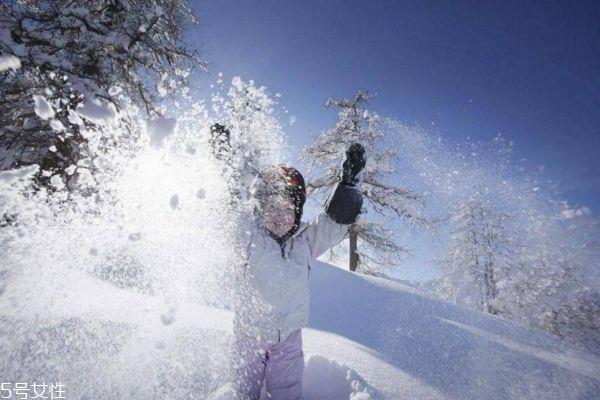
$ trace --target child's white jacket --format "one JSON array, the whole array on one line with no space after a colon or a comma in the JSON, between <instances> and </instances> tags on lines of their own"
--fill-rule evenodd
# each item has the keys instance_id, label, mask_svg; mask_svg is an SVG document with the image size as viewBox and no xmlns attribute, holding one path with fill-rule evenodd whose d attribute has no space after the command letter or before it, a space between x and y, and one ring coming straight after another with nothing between
<instances>
[{"instance_id":1,"label":"child's white jacket","mask_svg":"<svg viewBox=\"0 0 600 400\"><path fill-rule=\"evenodd\" d=\"M244 331L264 341L276 343L284 340L291 333L306 326L308 319L310 297L308 283L310 275L310 262L338 243L346 237L349 225L336 222L324 211L310 223L302 225L297 232L281 246L262 227L257 226L250 232L251 237L244 274L250 296L243 296L248 304L244 304L245 323Z\"/></svg>"}]
</instances>

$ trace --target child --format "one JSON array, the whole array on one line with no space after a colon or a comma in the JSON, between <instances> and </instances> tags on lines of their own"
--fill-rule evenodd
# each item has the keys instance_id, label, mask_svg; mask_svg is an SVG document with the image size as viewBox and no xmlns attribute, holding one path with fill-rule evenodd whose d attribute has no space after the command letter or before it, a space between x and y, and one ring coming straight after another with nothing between
<instances>
[{"instance_id":1,"label":"child","mask_svg":"<svg viewBox=\"0 0 600 400\"><path fill-rule=\"evenodd\" d=\"M359 186L359 174L366 163L365 152L362 145L355 143L346 150L341 173L341 181L337 183L326 203L324 211L312 223L301 226L302 209L306 198L305 184L302 175L295 169L289 166L278 166L258 174L251 187L251 194L256 201L254 229L250 231L250 240L245 267L241 275L245 285L238 302L234 322L235 345L234 352L237 359L234 365L237 393L240 399L247 400L259 399L263 381L270 400L291 400L302 399L302 378L304 362L303 358L301 329L308 323L309 297L308 279L310 275L310 260L316 258L346 237L349 225L355 222L362 205L362 196Z\"/></svg>"}]
</instances>

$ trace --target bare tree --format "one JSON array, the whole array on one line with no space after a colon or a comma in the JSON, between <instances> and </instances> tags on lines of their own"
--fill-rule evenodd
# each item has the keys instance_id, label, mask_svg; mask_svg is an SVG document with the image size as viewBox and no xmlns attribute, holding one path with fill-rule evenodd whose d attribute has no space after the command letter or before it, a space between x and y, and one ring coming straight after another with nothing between
<instances>
[{"instance_id":1,"label":"bare tree","mask_svg":"<svg viewBox=\"0 0 600 400\"><path fill-rule=\"evenodd\" d=\"M358 91L353 98L337 100L331 99L327 100L325 107L339 110L336 125L325 130L317 137L314 143L304 148L302 154L302 160L308 164L310 172L315 175L307 184L308 193L315 198L320 194L320 189L332 186L338 180L339 168L338 155L354 142L360 143L365 147L368 160L362 175L363 196L367 199L367 207L374 212L373 218L362 218L349 228L349 270L373 274L381 272L398 264L398 256L406 250L396 242L393 232L384 225L397 217L418 226L426 226L427 222L420 216L415 206L421 205L423 201L422 196L388 182L394 177L395 170L393 165L397 155L391 144L385 142L385 135L378 115L366 109L366 105L373 96L364 91Z\"/></svg>"},{"instance_id":2,"label":"bare tree","mask_svg":"<svg viewBox=\"0 0 600 400\"><path fill-rule=\"evenodd\" d=\"M133 126L129 126L126 114L120 112L119 117L130 131L130 137L116 138L109 133L96 131L97 122L89 114L115 114L131 104L138 105L151 117L159 114L158 100L176 88L183 87L192 68L203 65L194 53L186 49L181 42L185 27L196 22L185 0L135 0L131 1L111 0L13 0L0 3L0 54L15 61L19 67L0 72L0 170L16 168L24 165L39 164L41 168L37 178L38 183L50 187L51 177L59 177L68 188L76 175L72 172L79 160L90 156L90 135L95 134L98 148L125 146L124 140L134 139L137 134Z\"/></svg>"}]
</instances>

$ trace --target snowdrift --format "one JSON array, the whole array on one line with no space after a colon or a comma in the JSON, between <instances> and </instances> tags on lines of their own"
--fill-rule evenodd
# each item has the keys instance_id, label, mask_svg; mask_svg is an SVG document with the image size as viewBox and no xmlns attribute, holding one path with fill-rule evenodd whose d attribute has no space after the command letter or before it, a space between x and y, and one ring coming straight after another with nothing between
<instances>
[{"instance_id":1,"label":"snowdrift","mask_svg":"<svg viewBox=\"0 0 600 400\"><path fill-rule=\"evenodd\" d=\"M415 288L379 278L358 275L323 263L315 262L311 274L311 318L305 336L305 348L308 356L306 381L309 397L317 400L316 387L326 388L340 370L327 374L318 374L310 370L314 367L327 371L334 369L321 361L311 364L315 355L352 373L358 382L367 384L372 398L397 399L596 399L600 393L600 363L597 357L576 350L564 342L541 331L534 330L485 314L469 310L438 300ZM331 396L327 398L349 398L353 394L340 391L340 397Z\"/></svg>"},{"instance_id":2,"label":"snowdrift","mask_svg":"<svg viewBox=\"0 0 600 400\"><path fill-rule=\"evenodd\" d=\"M356 274L319 262L313 262L310 280L312 295L310 327L304 331L306 400L429 399L595 399L600 391L600 361L591 354L586 354L547 334L437 300L417 289L390 281ZM231 399L225 373L231 340L231 312L185 303L169 309L158 296L113 285L96 277L75 274L57 283L57 295L51 304L40 304L35 295L29 297L29 309L18 315L10 311L11 285L0 298L0 335L6 358L0 361L0 372L5 382L61 381L67 385L68 398L152 399L163 398ZM42 324L29 324L26 315L43 307L55 318ZM30 287L35 293L35 281Z\"/></svg>"}]
</instances>

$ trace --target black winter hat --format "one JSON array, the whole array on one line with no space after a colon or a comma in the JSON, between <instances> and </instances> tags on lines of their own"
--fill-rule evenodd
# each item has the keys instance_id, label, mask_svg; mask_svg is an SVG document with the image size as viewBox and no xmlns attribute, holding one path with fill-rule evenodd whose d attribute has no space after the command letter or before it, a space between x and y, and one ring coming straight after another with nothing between
<instances>
[{"instance_id":1,"label":"black winter hat","mask_svg":"<svg viewBox=\"0 0 600 400\"><path fill-rule=\"evenodd\" d=\"M304 178L300 172L292 166L282 164L272 166L265 171L259 173L257 178L260 183L255 186L255 196L262 202L270 195L283 193L294 205L295 215L295 219L294 226L282 237L274 238L281 244L283 243L297 231L300 226L303 209L306 199L306 190Z\"/></svg>"}]
</instances>

